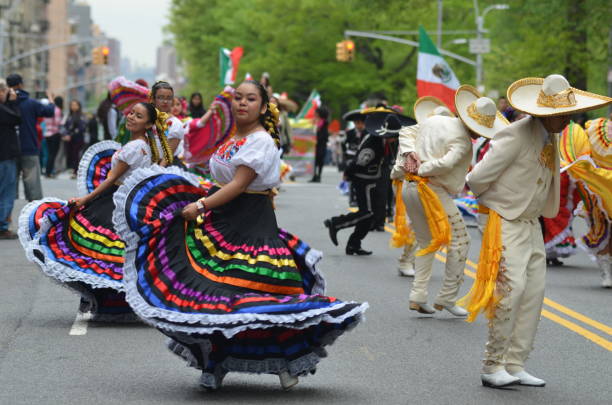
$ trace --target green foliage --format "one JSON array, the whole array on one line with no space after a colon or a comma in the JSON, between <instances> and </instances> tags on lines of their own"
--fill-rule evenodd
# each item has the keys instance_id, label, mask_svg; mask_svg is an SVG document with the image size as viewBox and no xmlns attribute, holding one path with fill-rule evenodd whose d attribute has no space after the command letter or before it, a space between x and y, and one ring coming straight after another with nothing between
<instances>
[{"instance_id":1,"label":"green foliage","mask_svg":"<svg viewBox=\"0 0 612 405\"><path fill-rule=\"evenodd\" d=\"M318 89L324 102L330 106L335 117L355 107L374 92L383 92L390 103L404 105L409 112L416 98L417 49L410 46L378 40L354 38L357 49L354 63L340 63L335 60L335 43L343 39L344 30L416 30L421 23L435 40L438 2L429 0L328 0L173 0L168 31L172 34L181 59L185 62L188 79L188 91L201 90L209 102L219 90L218 47L244 46L244 54L238 74L241 79L247 71L257 78L265 71L270 72L272 88L276 91L286 91L297 101L303 102L313 88ZM489 5L506 1L512 6L509 10L489 12L485 22L492 44L492 52L484 57L485 83L487 90L497 90L502 95L510 83L522 77L564 73L572 81L572 75L584 71L588 90L606 94L607 42L612 12L609 0L480 0L480 12ZM473 0L444 0L444 30L475 30ZM473 83L476 75L473 66L446 57L462 83ZM472 59L466 45L453 45L449 42L455 38L476 36L469 34L445 35L442 42L444 48ZM402 37L418 41L417 35Z\"/></svg>"}]
</instances>

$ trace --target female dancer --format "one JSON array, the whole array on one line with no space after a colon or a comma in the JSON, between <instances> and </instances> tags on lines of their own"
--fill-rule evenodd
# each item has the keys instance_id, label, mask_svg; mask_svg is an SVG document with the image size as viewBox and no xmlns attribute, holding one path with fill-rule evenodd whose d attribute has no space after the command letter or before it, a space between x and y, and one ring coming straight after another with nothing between
<instances>
[{"instance_id":1,"label":"female dancer","mask_svg":"<svg viewBox=\"0 0 612 405\"><path fill-rule=\"evenodd\" d=\"M582 200L577 210L578 214L586 219L589 228L588 232L576 241L581 246L597 264L601 271L601 286L605 288L612 288L612 135L612 121L604 118L600 118L587 122L585 131L562 132L560 149L561 157L569 163L566 167L569 174L576 182L576 186Z\"/></svg>"},{"instance_id":2,"label":"female dancer","mask_svg":"<svg viewBox=\"0 0 612 405\"><path fill-rule=\"evenodd\" d=\"M162 81L158 81L152 86L150 97L151 101L159 111L165 114L167 130L166 137L173 156L179 156L183 147L179 147L182 143L187 128L185 124L177 117L170 115L174 99L174 92L172 87L169 83ZM165 164L169 164L173 162L171 161L163 163Z\"/></svg>"},{"instance_id":3,"label":"female dancer","mask_svg":"<svg viewBox=\"0 0 612 405\"><path fill-rule=\"evenodd\" d=\"M299 376L314 372L317 364L326 354L324 347L359 322L368 304L345 302L324 295L324 281L315 266L322 256L299 239L278 228L269 191L279 184L280 151L277 127L277 109L269 104L267 92L257 81L244 81L236 90L231 106L237 129L237 133L217 150L210 161L210 171L217 183L203 199L204 190L188 174L176 168L152 168L140 170L123 185L115 196L114 222L120 235L126 242L125 284L127 300L138 315L170 337L169 348L187 361L189 365L202 370L200 384L209 389L219 388L226 373L232 371L277 374L284 389L296 385Z\"/></svg>"},{"instance_id":4,"label":"female dancer","mask_svg":"<svg viewBox=\"0 0 612 405\"><path fill-rule=\"evenodd\" d=\"M113 141L100 142L89 148L84 157L79 173L79 192L85 196L70 199L68 203L54 199L38 201L28 205L22 212L20 219L20 237L28 258L38 264L45 273L80 293L82 297L80 311L85 312L91 311L93 321L113 321L134 320L134 315L124 299L122 278L124 243L115 232L111 218L114 207L113 196L119 185L137 168L146 167L159 160L157 145L151 130L157 116L155 108L149 103L137 103L127 117L126 127L131 133L131 141L122 147ZM100 177L93 179L96 173L106 174L105 180L101 181Z\"/></svg>"},{"instance_id":5,"label":"female dancer","mask_svg":"<svg viewBox=\"0 0 612 405\"><path fill-rule=\"evenodd\" d=\"M199 118L206 113L206 109L204 107L202 95L198 92L191 93L189 104L189 116L193 119Z\"/></svg>"}]
</instances>

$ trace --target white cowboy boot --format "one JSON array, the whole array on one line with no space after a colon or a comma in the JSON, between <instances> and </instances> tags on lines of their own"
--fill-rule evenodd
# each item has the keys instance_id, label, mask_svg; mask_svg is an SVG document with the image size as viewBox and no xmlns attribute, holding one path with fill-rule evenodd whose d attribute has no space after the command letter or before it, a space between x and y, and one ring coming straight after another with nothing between
<instances>
[{"instance_id":1,"label":"white cowboy boot","mask_svg":"<svg viewBox=\"0 0 612 405\"><path fill-rule=\"evenodd\" d=\"M483 386L487 387L496 388L501 388L513 385L519 384L521 380L517 377L510 375L507 371L502 369L502 370L495 372L496 373L481 374L481 379Z\"/></svg>"}]
</instances>

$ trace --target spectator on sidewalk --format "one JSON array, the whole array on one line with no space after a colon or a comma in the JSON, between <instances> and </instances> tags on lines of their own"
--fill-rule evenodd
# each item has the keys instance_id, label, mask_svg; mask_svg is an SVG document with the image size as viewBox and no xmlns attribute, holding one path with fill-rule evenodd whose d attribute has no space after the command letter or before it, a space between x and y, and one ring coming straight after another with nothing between
<instances>
[{"instance_id":1,"label":"spectator on sidewalk","mask_svg":"<svg viewBox=\"0 0 612 405\"><path fill-rule=\"evenodd\" d=\"M55 176L55 162L59 148L61 144L61 134L60 132L63 121L63 98L59 96L54 99L55 108L53 117L44 119L45 127L44 138L45 136L48 153L45 170L45 177L51 178Z\"/></svg>"},{"instance_id":2,"label":"spectator on sidewalk","mask_svg":"<svg viewBox=\"0 0 612 405\"><path fill-rule=\"evenodd\" d=\"M15 91L8 88L7 84L4 80L0 79L0 239L16 239L17 235L9 230L9 221L16 196L17 166L16 161L20 157L19 141L16 128L21 122L20 114L17 104L17 95Z\"/></svg>"},{"instance_id":3,"label":"spectator on sidewalk","mask_svg":"<svg viewBox=\"0 0 612 405\"><path fill-rule=\"evenodd\" d=\"M17 101L21 115L21 123L19 127L20 155L18 159L18 172L21 173L26 200L31 201L43 198L40 174L41 174L39 155L40 155L40 144L36 129L37 119L41 117L54 117L55 105L51 103L46 104L30 97L28 92L23 89L23 78L18 74L12 74L7 77L7 85L15 91L17 95ZM49 100L54 100L50 93L48 96Z\"/></svg>"},{"instance_id":4,"label":"spectator on sidewalk","mask_svg":"<svg viewBox=\"0 0 612 405\"><path fill-rule=\"evenodd\" d=\"M88 146L90 146L98 142L99 142L99 124L95 114L88 114L87 119L88 117L87 124L87 131L89 135Z\"/></svg>"},{"instance_id":5,"label":"spectator on sidewalk","mask_svg":"<svg viewBox=\"0 0 612 405\"><path fill-rule=\"evenodd\" d=\"M70 107L69 114L64 125L63 135L63 139L66 143L67 157L67 167L72 170L71 178L76 179L79 164L81 151L83 148L85 140L85 133L87 129L87 124L82 111L81 103L75 99L70 102Z\"/></svg>"}]
</instances>

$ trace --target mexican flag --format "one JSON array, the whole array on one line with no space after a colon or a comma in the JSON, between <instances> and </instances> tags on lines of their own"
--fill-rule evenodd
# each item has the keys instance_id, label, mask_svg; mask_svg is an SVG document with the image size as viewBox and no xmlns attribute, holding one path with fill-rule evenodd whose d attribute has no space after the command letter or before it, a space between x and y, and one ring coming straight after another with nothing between
<instances>
[{"instance_id":1,"label":"mexican flag","mask_svg":"<svg viewBox=\"0 0 612 405\"><path fill-rule=\"evenodd\" d=\"M308 99L296 117L296 119L304 119L302 118L310 119L314 118L314 113L317 108L321 105L321 99L319 94L315 88L311 93Z\"/></svg>"},{"instance_id":2,"label":"mexican flag","mask_svg":"<svg viewBox=\"0 0 612 405\"><path fill-rule=\"evenodd\" d=\"M417 91L418 97L427 96L434 96L438 98L442 101L453 111L455 110L454 99L455 91L460 85L459 81L450 67L441 56L436 47L422 26L419 26L419 47L417 77Z\"/></svg>"},{"instance_id":3,"label":"mexican flag","mask_svg":"<svg viewBox=\"0 0 612 405\"><path fill-rule=\"evenodd\" d=\"M220 67L220 84L222 87L228 84L234 84L236 77L239 65L240 60L243 54L243 47L236 47L231 50L221 47L219 55Z\"/></svg>"}]
</instances>

